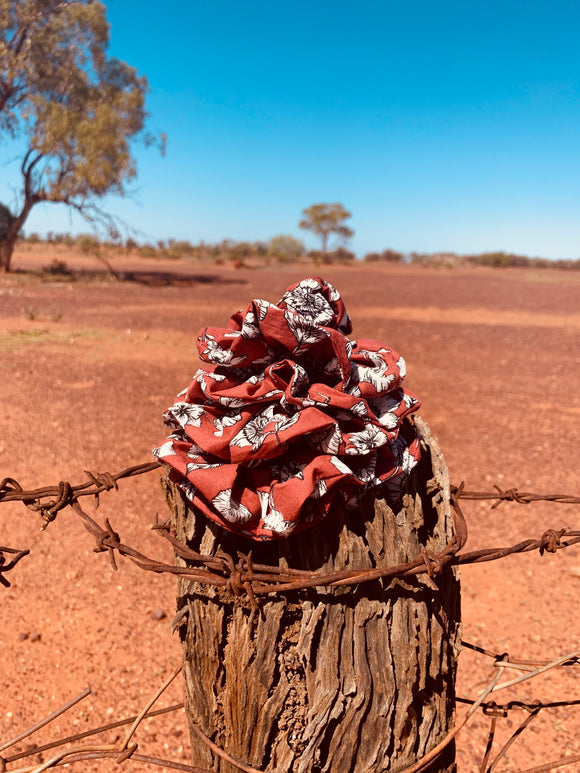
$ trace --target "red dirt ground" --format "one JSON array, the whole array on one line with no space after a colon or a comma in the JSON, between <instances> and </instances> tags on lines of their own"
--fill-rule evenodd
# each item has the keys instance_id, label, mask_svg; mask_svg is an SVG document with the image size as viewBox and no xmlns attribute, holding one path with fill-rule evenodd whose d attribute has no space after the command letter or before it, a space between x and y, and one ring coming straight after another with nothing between
<instances>
[{"instance_id":1,"label":"red dirt ground","mask_svg":"<svg viewBox=\"0 0 580 773\"><path fill-rule=\"evenodd\" d=\"M103 274L81 281L49 280L19 272L0 278L0 477L13 476L26 488L86 480L84 470L113 472L151 459L150 450L166 435L160 416L197 369L196 336L202 324L224 325L231 314L256 296L276 302L288 285L307 275L321 274L341 291L353 321L355 337L376 337L397 349L408 362L407 386L422 399L421 414L439 440L454 484L464 480L468 489L493 490L493 485L533 492L580 494L580 276L556 271L460 269L438 270L398 266L232 268L126 258L113 260L116 270L133 273L133 281L111 282ZM168 629L174 613L175 581L169 576L146 573L121 558L118 572L112 571L106 555L94 554L90 537L69 509L42 533L38 517L19 504L0 504L0 544L32 550L10 574L11 588L0 588L0 621L3 666L0 681L0 746L91 685L92 695L30 739L3 752L6 758L34 742L39 744L137 713L180 661L179 645ZM572 547L555 555L531 553L461 570L464 640L515 657L550 660L580 648L577 601L580 581L580 548ZM470 532L467 548L497 547L540 536L547 528L580 527L578 505L504 503L492 511L487 503L463 503ZM169 548L149 529L156 512L166 516L156 472L120 483L120 491L102 495L98 519L109 517L124 541L164 560L172 560ZM561 757L580 754L580 705L543 710L494 770L505 773L524 770ZM188 762L188 732L182 713L144 721L136 735L140 753ZM497 700L580 700L580 668L569 666L497 694ZM478 714L458 738L459 773L479 771L489 719ZM489 680L493 661L465 649L460 661L458 695L473 697ZM37 269L64 255L47 247L17 254L14 269ZM528 714L516 709L498 723L499 745ZM161 707L182 700L179 678L158 702ZM77 763L77 771L118 770L111 761ZM95 260L65 254L69 266L103 270ZM156 769L132 760L122 764L130 772ZM11 762L9 770L32 764ZM563 769L580 771L580 762Z\"/></svg>"}]
</instances>

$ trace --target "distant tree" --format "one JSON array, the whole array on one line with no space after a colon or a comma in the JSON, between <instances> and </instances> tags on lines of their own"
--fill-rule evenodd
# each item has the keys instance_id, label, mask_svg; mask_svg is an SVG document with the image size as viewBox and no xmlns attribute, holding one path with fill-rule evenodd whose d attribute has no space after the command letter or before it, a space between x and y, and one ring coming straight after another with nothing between
<instances>
[{"instance_id":1,"label":"distant tree","mask_svg":"<svg viewBox=\"0 0 580 773\"><path fill-rule=\"evenodd\" d=\"M96 235L84 233L86 234L79 234L76 239L76 245L81 253L85 255L89 255L98 256L101 245L99 238Z\"/></svg>"},{"instance_id":2,"label":"distant tree","mask_svg":"<svg viewBox=\"0 0 580 773\"><path fill-rule=\"evenodd\" d=\"M295 259L305 254L305 248L303 243L298 239L290 235L280 235L270 238L268 245L268 254L282 261Z\"/></svg>"},{"instance_id":3,"label":"distant tree","mask_svg":"<svg viewBox=\"0 0 580 773\"><path fill-rule=\"evenodd\" d=\"M330 204L320 203L322 204L314 204L303 210L303 220L300 221L299 227L303 229L312 231L321 238L321 250L323 255L326 255L328 246L328 240L331 235L337 235L341 240L346 240L352 237L355 232L343 223L351 217L351 213L346 210L340 203Z\"/></svg>"},{"instance_id":4,"label":"distant tree","mask_svg":"<svg viewBox=\"0 0 580 773\"><path fill-rule=\"evenodd\" d=\"M390 249L385 249L382 253L372 252L366 254L364 258L365 262L403 262L404 258L403 254L397 251Z\"/></svg>"},{"instance_id":5,"label":"distant tree","mask_svg":"<svg viewBox=\"0 0 580 773\"><path fill-rule=\"evenodd\" d=\"M107 194L125 195L127 183L135 177L136 169L130 146L132 140L143 134L146 117L145 98L148 88L146 79L125 63L106 56L108 29L104 5L94 0L0 0L0 132L24 139L27 147L20 165L22 180L18 207L12 224L0 249L0 271L9 271L15 242L32 208L40 202L61 203L73 208L91 223L111 224L115 221L99 207L98 201Z\"/></svg>"},{"instance_id":6,"label":"distant tree","mask_svg":"<svg viewBox=\"0 0 580 773\"><path fill-rule=\"evenodd\" d=\"M354 262L356 259L356 255L352 252L343 247L338 247L337 249L321 255L321 262L328 264L348 264Z\"/></svg>"}]
</instances>

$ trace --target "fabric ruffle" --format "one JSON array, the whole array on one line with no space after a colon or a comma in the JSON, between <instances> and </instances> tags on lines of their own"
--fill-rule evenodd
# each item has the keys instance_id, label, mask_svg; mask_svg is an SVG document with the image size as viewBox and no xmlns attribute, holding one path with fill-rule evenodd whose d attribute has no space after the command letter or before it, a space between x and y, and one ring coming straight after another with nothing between
<instances>
[{"instance_id":1,"label":"fabric ruffle","mask_svg":"<svg viewBox=\"0 0 580 773\"><path fill-rule=\"evenodd\" d=\"M256 540L286 537L313 524L326 515L335 496L342 496L354 507L366 493L383 485L394 496L419 458L419 441L413 429L402 420L419 407L419 400L400 386L405 375L405 361L392 349L372 339L349 341L352 324L340 295L333 286L319 278L308 278L290 287L276 305L257 299L231 317L228 328L203 328L198 338L199 355L206 366L197 371L191 383L164 414L164 424L174 430L168 439L153 451L156 458L171 467L171 476L196 508L225 528Z\"/></svg>"}]
</instances>

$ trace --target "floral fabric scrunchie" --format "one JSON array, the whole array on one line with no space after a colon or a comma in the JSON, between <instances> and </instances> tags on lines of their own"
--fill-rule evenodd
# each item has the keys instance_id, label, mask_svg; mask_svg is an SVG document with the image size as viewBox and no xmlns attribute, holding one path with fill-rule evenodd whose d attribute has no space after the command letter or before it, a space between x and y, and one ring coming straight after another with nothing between
<instances>
[{"instance_id":1,"label":"floral fabric scrunchie","mask_svg":"<svg viewBox=\"0 0 580 773\"><path fill-rule=\"evenodd\" d=\"M352 324L338 291L321 278L308 278L289 288L276 305L257 299L231 317L228 328L203 328L197 340L201 360L206 364L164 415L164 424L174 430L170 437L152 453L171 468L171 479L178 484L195 508L228 530L259 540L286 537L313 524L326 515L335 496L342 496L354 507L368 491L384 485L394 495L419 459L419 443L415 431L401 421L419 407L419 400L400 386L405 374L405 362L394 350L374 340L349 341Z\"/></svg>"}]
</instances>

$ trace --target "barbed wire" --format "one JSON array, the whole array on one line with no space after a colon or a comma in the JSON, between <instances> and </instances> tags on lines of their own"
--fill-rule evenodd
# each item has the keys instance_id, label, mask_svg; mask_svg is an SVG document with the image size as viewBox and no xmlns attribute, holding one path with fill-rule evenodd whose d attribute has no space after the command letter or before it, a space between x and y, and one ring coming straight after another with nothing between
<instances>
[{"instance_id":1,"label":"barbed wire","mask_svg":"<svg viewBox=\"0 0 580 773\"><path fill-rule=\"evenodd\" d=\"M253 608L257 608L257 598L271 593L283 593L315 587L333 587L358 584L375 580L425 574L431 584L446 566L473 564L531 551L554 553L580 542L580 532L568 528L546 529L539 539L528 539L506 547L484 549L462 553L467 539L467 525L458 500L491 500L495 509L503 502L526 504L541 501L566 504L580 504L580 497L563 494L539 494L495 487L493 492L466 491L464 484L450 487L454 537L437 553L425 550L408 562L391 567L327 572L286 569L253 562L251 554L208 556L196 552L176 539L169 520L161 522L156 517L152 528L173 547L174 553L186 562L187 566L179 566L155 559L124 543L107 517L102 526L80 506L79 498L93 495L98 508L100 493L118 489L118 481L153 471L161 466L157 461L129 467L115 474L86 472L88 480L76 485L61 481L58 485L26 490L13 478L4 478L0 484L0 503L19 501L40 516L44 530L64 508L71 507L96 542L95 552L107 552L113 569L117 569L117 556L124 556L144 570L171 574L227 589L235 595L246 594ZM443 740L423 758L401 773L420 773L444 751L478 709L490 720L486 748L480 769L481 773L491 773L510 748L543 709L580 705L580 700L540 702L512 700L502 704L487 699L492 692L514 685L557 667L576 666L580 663L580 650L551 661L514 659L463 641L463 646L491 658L496 672L485 690L475 699L458 697L456 702L469 704L468 711ZM86 691L53 715L16 738L0 746L0 773L7 770L6 765L68 744L69 748L39 765L13 769L9 773L36 773L76 761L111 758L118 762L129 759L187 773L210 773L202 768L137 753L138 745L130 741L142 719L184 708L182 704L154 711L150 708L180 671L180 666L138 716L106 725L6 757L1 752L29 736L86 697L90 691ZM497 720L507 717L512 710L524 710L527 715L492 759ZM0 584L9 585L6 575L31 551L0 546ZM80 740L131 723L131 729L122 742L77 746ZM246 773L262 773L221 750L190 721L191 731L216 754ZM580 755L560 759L517 773L542 773L580 761ZM499 684L499 679L506 669L518 669L524 673L518 677Z\"/></svg>"},{"instance_id":2,"label":"barbed wire","mask_svg":"<svg viewBox=\"0 0 580 773\"><path fill-rule=\"evenodd\" d=\"M325 571L306 571L254 563L250 552L246 554L239 552L236 560L230 555L211 556L198 553L183 544L172 534L169 520L160 523L156 517L152 528L172 544L175 554L188 563L185 567L152 558L124 543L107 518L102 526L81 507L78 500L83 496L95 496L98 506L100 493L118 488L118 480L146 473L161 467L158 461L126 468L115 474L85 472L89 480L76 485L61 481L58 485L26 490L13 478L4 478L0 484L0 502L19 501L41 516L44 529L55 519L60 510L69 507L80 517L86 529L96 540L95 552L108 552L113 569L117 570L116 555L124 556L144 570L175 575L194 581L224 588L238 596L247 594L253 609L257 609L257 596L273 593L286 593L316 587L339 587L426 573L429 584L446 566L471 564L497 560L507 556L536 550L553 553L580 542L580 532L568 528L546 529L539 539L528 539L506 547L482 549L461 554L468 537L467 524L459 504L460 499L492 499L496 508L503 500L528 504L533 501L545 501L570 504L580 503L580 497L561 494L518 494L516 488L501 490L497 485L495 492L467 492L463 483L451 487L451 499L454 537L438 553L422 549L419 555L407 562L390 567ZM5 576L29 551L0 547L0 582L6 587L9 583ZM5 552L13 556L11 561L6 562Z\"/></svg>"},{"instance_id":3,"label":"barbed wire","mask_svg":"<svg viewBox=\"0 0 580 773\"><path fill-rule=\"evenodd\" d=\"M86 496L94 496L98 504L100 494L113 489L118 490L118 481L148 473L164 466L159 461L153 461L128 467L116 473L96 473L84 470L89 479L75 486L63 480L57 484L29 490L24 490L20 483L11 477L5 477L0 483L0 503L4 502L21 501L39 512L48 522L52 521L59 510L64 508L74 499ZM492 510L496 508L503 502L513 502L524 504L541 501L565 504L580 504L580 497L567 494L542 494L527 492L521 492L515 487L503 489L494 483L495 492L467 491L462 484L451 486L451 492L457 499L461 498L469 500L493 500ZM44 504L41 500L51 498L55 498Z\"/></svg>"},{"instance_id":4,"label":"barbed wire","mask_svg":"<svg viewBox=\"0 0 580 773\"><path fill-rule=\"evenodd\" d=\"M158 717L168 713L185 710L183 702L153 711L155 704L182 670L180 665L170 675L137 715L103 725L62 738L40 746L35 744L25 750L6 755L6 751L37 732L87 698L91 693L91 688L86 688L66 704L39 722L13 738L0 744L0 773L37 773L74 762L89 760L113 758L117 764L130 759L163 768L191 773L212 773L208 769L136 752L140 745L133 740L142 720ZM518 683L530 680L553 669L579 664L580 651L575 651L551 660L541 661L542 665L527 672L528 661L510 658L509 653L495 654L463 641L463 646L493 658L493 673L487 685L476 698L457 697L457 702L470 704L462 720L457 720L453 728L422 758L399 773L420 773L434 761L460 733L478 709L491 720L485 750L480 769L481 773L491 773L511 747L544 708L580 706L580 700L541 702L512 700L504 704L486 700L489 695ZM528 713L493 758L491 758L498 720L507 718L509 710L522 709ZM215 754L245 773L263 773L259 769L247 764L227 753L216 744L188 717L188 722L192 733ZM122 737L110 743L78 744L86 739L128 725L130 730ZM518 773L546 773L556 767L568 766L580 760L580 755L562 758ZM37 764L8 769L8 765L41 755L59 749L50 758ZM527 671L516 679L499 682L508 667Z\"/></svg>"}]
</instances>

